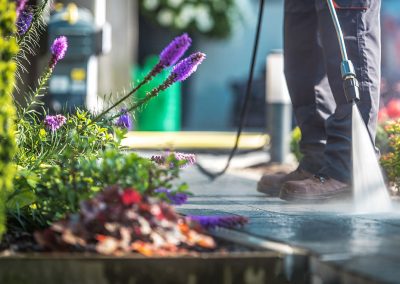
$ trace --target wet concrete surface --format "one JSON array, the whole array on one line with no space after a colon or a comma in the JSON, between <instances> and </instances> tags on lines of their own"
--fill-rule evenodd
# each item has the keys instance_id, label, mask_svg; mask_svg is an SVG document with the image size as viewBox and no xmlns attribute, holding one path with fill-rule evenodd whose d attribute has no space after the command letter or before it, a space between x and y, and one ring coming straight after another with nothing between
<instances>
[{"instance_id":1,"label":"wet concrete surface","mask_svg":"<svg viewBox=\"0 0 400 284\"><path fill-rule=\"evenodd\" d=\"M378 283L400 283L400 208L389 213L379 214L354 214L351 202L347 201L342 201L330 204L301 204L289 203L278 198L267 198L256 191L256 180L232 175L225 175L212 182L195 168L189 168L183 172L182 179L188 182L190 189L195 195L190 198L188 203L178 208L181 213L196 215L215 215L238 214L249 218L249 223L238 230L263 238L277 241L307 249L310 253L321 265L315 265L313 269L318 269L324 265L331 267L339 267L339 271L355 273ZM347 281L338 281L344 283Z\"/></svg>"}]
</instances>

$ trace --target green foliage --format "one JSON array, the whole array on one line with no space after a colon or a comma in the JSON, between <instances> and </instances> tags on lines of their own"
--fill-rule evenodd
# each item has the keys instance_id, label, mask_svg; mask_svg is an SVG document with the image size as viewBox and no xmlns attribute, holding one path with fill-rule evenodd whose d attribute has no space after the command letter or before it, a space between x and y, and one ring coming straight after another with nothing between
<instances>
[{"instance_id":1,"label":"green foliage","mask_svg":"<svg viewBox=\"0 0 400 284\"><path fill-rule=\"evenodd\" d=\"M15 152L15 136L14 121L15 111L12 99L12 94L15 78L16 65L12 59L18 51L18 45L15 39L10 36L15 33L15 26L16 16L14 3L4 0L0 0L0 237L5 230L5 224L4 203L13 188L13 179L15 172L15 165L11 162Z\"/></svg>"},{"instance_id":2,"label":"green foliage","mask_svg":"<svg viewBox=\"0 0 400 284\"><path fill-rule=\"evenodd\" d=\"M83 155L88 156L95 156L108 145L114 145L116 148L123 135L120 129L115 130L117 135L113 136L110 132L113 128L110 126L104 126L100 123L92 123L91 116L88 112L84 111L78 109L75 114L68 114L66 118L66 123L56 131L52 131L46 128L42 118L35 114L30 114L18 121L17 141L18 151L15 157L17 164L25 168L31 169L37 167L42 163L53 165L59 163L61 154L66 151L70 154L69 159L75 159Z\"/></svg>"},{"instance_id":3,"label":"green foliage","mask_svg":"<svg viewBox=\"0 0 400 284\"><path fill-rule=\"evenodd\" d=\"M154 194L154 190L161 187L166 188L176 187L176 191L185 191L185 185L173 185L172 181L179 177L179 167L182 162L174 159L173 155L168 158L170 168L160 167L153 162L134 153L125 153L116 148L112 147L96 155L90 156L83 156L79 158L71 159L69 150L63 152L59 160L60 162L53 165L43 165L33 170L20 170L15 180L17 190L7 201L10 217L9 226L14 229L29 231L46 226L70 213L77 212L80 202L92 197L95 193L109 185L119 185L123 187L132 187L142 193L150 195Z\"/></svg>"},{"instance_id":4,"label":"green foliage","mask_svg":"<svg viewBox=\"0 0 400 284\"><path fill-rule=\"evenodd\" d=\"M299 144L301 139L301 131L299 127L296 127L292 132L291 136L290 147L291 152L294 154L298 162L299 161L300 161L302 157L302 153L300 152L300 148Z\"/></svg>"},{"instance_id":5,"label":"green foliage","mask_svg":"<svg viewBox=\"0 0 400 284\"><path fill-rule=\"evenodd\" d=\"M387 122L384 127L384 131L386 134L386 138L388 141L388 151L382 156L380 161L383 168L386 173L388 180L394 186L398 193L400 189L400 120L396 120Z\"/></svg>"},{"instance_id":6,"label":"green foliage","mask_svg":"<svg viewBox=\"0 0 400 284\"><path fill-rule=\"evenodd\" d=\"M391 150L389 144L389 139L388 134L385 130L384 125L380 124L377 125L377 126L375 142L376 147L377 147L382 155L385 154L386 154Z\"/></svg>"},{"instance_id":7,"label":"green foliage","mask_svg":"<svg viewBox=\"0 0 400 284\"><path fill-rule=\"evenodd\" d=\"M95 183L88 172L80 172L81 163L98 160L105 149L119 149L120 142L126 131L100 123L92 123L91 116L88 112L77 109L75 114L67 114L65 124L54 132L46 126L42 117L36 113L28 113L17 121L18 125L16 139L18 147L16 155L14 156L15 162L18 166L18 171L14 181L15 189L7 200L6 206L9 217L9 229L31 230L48 225L51 221L59 218L69 211L74 211L82 200L86 199L95 188Z\"/></svg>"}]
</instances>

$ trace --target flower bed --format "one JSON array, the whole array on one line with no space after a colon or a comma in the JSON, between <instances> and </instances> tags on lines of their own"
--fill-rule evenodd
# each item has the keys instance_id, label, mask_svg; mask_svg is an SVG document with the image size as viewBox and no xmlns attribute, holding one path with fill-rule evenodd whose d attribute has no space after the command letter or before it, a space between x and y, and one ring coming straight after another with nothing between
<instances>
[{"instance_id":1,"label":"flower bed","mask_svg":"<svg viewBox=\"0 0 400 284\"><path fill-rule=\"evenodd\" d=\"M0 148L5 151L0 164L0 176L5 187L0 196L0 217L7 217L7 222L0 218L0 227L6 225L7 233L3 239L2 248L16 251L28 249L35 251L75 251L117 255L137 252L147 256L188 254L199 251L215 251L217 247L215 240L206 234L204 229L208 226L228 226L244 224L247 220L241 217L204 217L198 216L182 217L175 213L173 206L186 202L189 194L185 183L177 182L181 168L195 163L195 156L191 154L169 152L148 159L124 150L120 143L131 124L131 114L145 106L147 102L175 83L183 81L193 74L205 58L203 53L197 52L180 61L180 59L192 43L187 33L177 37L160 53L159 61L144 79L116 101L110 101L107 107L98 114L81 109L65 114L48 114L41 100L47 94L47 83L57 65L68 53L68 37L61 36L55 39L50 49L51 56L35 88L24 95L27 103L21 104L15 102L16 110L15 116L12 104L14 74L18 79L23 72L30 72L24 66L29 55L34 55L37 42L45 24L43 14L48 12L51 1L45 0L33 8L27 5L27 1L19 0L16 4L0 0L1 6L0 22L6 22L10 29L1 31L2 40L10 50L10 54L0 56L0 68L5 62L10 69L4 85L0 85L0 99L4 100L7 112L0 113L0 117L6 118L8 125L16 125L16 130L8 126L2 137ZM165 69L170 70L170 74L165 81L138 100L131 100L137 91Z\"/></svg>"}]
</instances>

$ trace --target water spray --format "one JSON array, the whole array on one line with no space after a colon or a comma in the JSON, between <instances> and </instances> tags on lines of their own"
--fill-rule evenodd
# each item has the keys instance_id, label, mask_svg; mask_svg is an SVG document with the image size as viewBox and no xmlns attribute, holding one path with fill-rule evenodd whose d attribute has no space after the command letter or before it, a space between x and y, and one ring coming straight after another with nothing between
<instances>
[{"instance_id":1,"label":"water spray","mask_svg":"<svg viewBox=\"0 0 400 284\"><path fill-rule=\"evenodd\" d=\"M374 146L374 140L367 128L366 124L362 118L356 103L360 100L359 91L359 85L353 64L348 58L344 39L342 31L333 2L333 0L326 0L336 32L339 44L342 60L340 68L343 81L343 86L346 98L348 103L352 103L352 132L353 190L354 203L356 212L361 213L378 213L390 211L392 209L391 202L377 158ZM370 140L371 143L366 143L366 141Z\"/></svg>"}]
</instances>

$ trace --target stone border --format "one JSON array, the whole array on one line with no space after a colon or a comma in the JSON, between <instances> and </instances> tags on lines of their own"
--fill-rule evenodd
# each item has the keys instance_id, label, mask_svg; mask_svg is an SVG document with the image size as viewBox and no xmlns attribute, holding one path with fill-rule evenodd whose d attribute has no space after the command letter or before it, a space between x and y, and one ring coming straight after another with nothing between
<instances>
[{"instance_id":1,"label":"stone border","mask_svg":"<svg viewBox=\"0 0 400 284\"><path fill-rule=\"evenodd\" d=\"M250 253L201 254L197 257L146 257L135 255L120 257L112 257L82 254L23 254L0 257L0 283L15 284L37 283L44 284L67 284L76 283L111 284L172 283L176 284L183 283L195 284L208 283L274 283L288 283L285 279L283 259L277 253L269 252L248 252Z\"/></svg>"}]
</instances>

